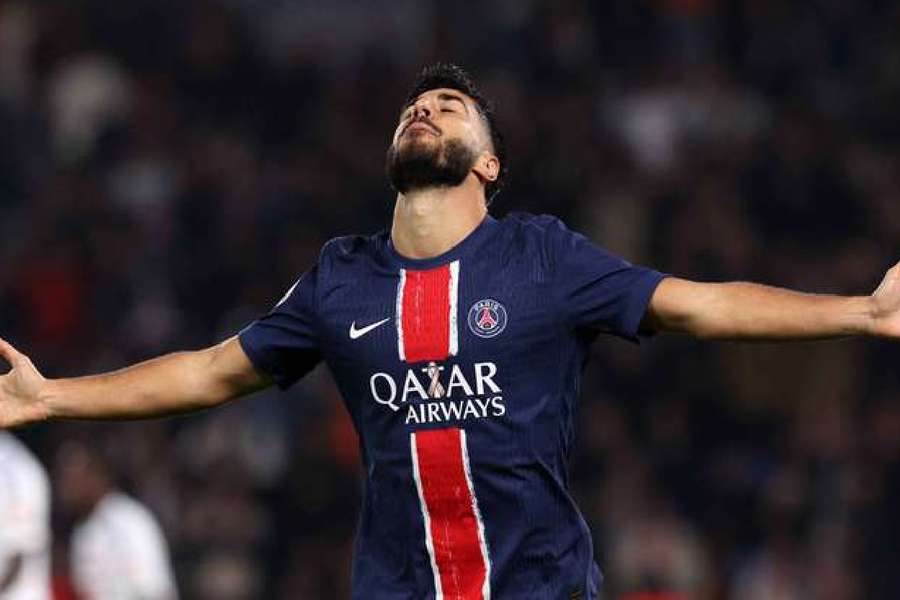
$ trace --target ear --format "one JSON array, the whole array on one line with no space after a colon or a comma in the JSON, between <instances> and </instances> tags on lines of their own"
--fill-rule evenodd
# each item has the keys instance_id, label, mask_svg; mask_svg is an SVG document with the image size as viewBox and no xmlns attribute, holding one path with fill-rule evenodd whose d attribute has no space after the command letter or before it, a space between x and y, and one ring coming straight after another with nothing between
<instances>
[{"instance_id":1,"label":"ear","mask_svg":"<svg viewBox=\"0 0 900 600\"><path fill-rule=\"evenodd\" d=\"M481 180L487 182L491 182L496 181L499 176L500 170L500 163L498 158L494 155L488 152L483 152L476 161L472 169Z\"/></svg>"}]
</instances>

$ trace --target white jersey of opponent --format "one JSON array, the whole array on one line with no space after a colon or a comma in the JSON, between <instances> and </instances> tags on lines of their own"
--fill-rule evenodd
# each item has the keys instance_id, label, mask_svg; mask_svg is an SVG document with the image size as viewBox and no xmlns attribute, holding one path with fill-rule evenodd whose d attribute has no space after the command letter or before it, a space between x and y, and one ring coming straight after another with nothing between
<instances>
[{"instance_id":1,"label":"white jersey of opponent","mask_svg":"<svg viewBox=\"0 0 900 600\"><path fill-rule=\"evenodd\" d=\"M0 578L12 560L20 554L22 561L19 572L8 588L0 594L1 600L45 600L50 598L50 485L45 469L26 447L11 434L0 431Z\"/></svg>"},{"instance_id":2,"label":"white jersey of opponent","mask_svg":"<svg viewBox=\"0 0 900 600\"><path fill-rule=\"evenodd\" d=\"M74 584L80 595L91 600L173 600L178 597L171 566L168 548L161 528L149 510L137 501L122 493L111 492L101 500L87 519L73 530L71 553L71 565Z\"/></svg>"}]
</instances>

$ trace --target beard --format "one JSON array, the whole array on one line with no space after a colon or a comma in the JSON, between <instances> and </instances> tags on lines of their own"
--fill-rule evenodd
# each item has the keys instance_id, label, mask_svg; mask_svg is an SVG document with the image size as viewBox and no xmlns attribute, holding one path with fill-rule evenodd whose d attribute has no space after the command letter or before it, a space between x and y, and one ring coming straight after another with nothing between
<instances>
[{"instance_id":1,"label":"beard","mask_svg":"<svg viewBox=\"0 0 900 600\"><path fill-rule=\"evenodd\" d=\"M455 187L463 182L474 165L477 157L474 152L458 139L448 139L445 143L427 144L415 140L402 144L391 144L387 152L386 167L387 176L394 190L404 194L413 190L438 187Z\"/></svg>"}]
</instances>

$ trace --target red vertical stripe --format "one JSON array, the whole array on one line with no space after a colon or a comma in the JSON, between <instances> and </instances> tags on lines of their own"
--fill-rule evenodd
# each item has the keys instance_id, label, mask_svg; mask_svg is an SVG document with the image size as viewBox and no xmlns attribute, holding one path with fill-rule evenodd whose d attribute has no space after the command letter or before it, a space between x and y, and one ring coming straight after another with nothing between
<instances>
[{"instance_id":1,"label":"red vertical stripe","mask_svg":"<svg viewBox=\"0 0 900 600\"><path fill-rule=\"evenodd\" d=\"M450 273L449 264L435 269L423 271L407 271L402 300L402 332L406 361L410 363L433 360L443 360L449 355L450 307L449 289Z\"/></svg>"},{"instance_id":2,"label":"red vertical stripe","mask_svg":"<svg viewBox=\"0 0 900 600\"><path fill-rule=\"evenodd\" d=\"M461 433L457 428L414 432L414 449L421 495L427 513L426 526L430 526L430 537L434 562L437 568L443 598L447 600L482 600L486 595L487 564L480 537L478 518L464 463Z\"/></svg>"}]
</instances>

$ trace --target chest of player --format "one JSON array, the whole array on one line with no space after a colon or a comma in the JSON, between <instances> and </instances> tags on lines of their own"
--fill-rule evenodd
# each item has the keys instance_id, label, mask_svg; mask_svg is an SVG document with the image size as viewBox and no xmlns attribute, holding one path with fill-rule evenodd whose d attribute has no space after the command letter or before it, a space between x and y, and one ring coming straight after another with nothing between
<instances>
[{"instance_id":1,"label":"chest of player","mask_svg":"<svg viewBox=\"0 0 900 600\"><path fill-rule=\"evenodd\" d=\"M562 327L552 308L552 289L529 276L527 264L499 269L489 261L457 261L427 269L403 269L350 278L321 297L319 309L326 359L351 409L375 416L402 412L404 422L422 419L432 422L445 413L448 419L477 411L482 417L506 411L498 399L505 391L554 367L554 343ZM413 405L418 414L408 412Z\"/></svg>"}]
</instances>

